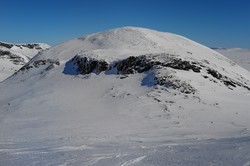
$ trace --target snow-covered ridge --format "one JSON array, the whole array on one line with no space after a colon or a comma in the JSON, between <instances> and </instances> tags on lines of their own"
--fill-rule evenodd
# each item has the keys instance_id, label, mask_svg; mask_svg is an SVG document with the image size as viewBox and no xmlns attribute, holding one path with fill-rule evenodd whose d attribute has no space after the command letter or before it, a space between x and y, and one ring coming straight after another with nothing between
<instances>
[{"instance_id":1,"label":"snow-covered ridge","mask_svg":"<svg viewBox=\"0 0 250 166\"><path fill-rule=\"evenodd\" d=\"M24 65L33 57L38 53L44 50L49 48L50 46L46 44L41 43L23 44L17 44L2 42L0 42L0 81L1 81L10 76Z\"/></svg>"},{"instance_id":2,"label":"snow-covered ridge","mask_svg":"<svg viewBox=\"0 0 250 166\"><path fill-rule=\"evenodd\" d=\"M141 28L129 27L125 27L106 31L84 36L55 46L34 58L37 59L51 59L53 56L53 59L58 59L65 62L72 58L78 54L83 54L92 57L104 59L111 62L117 60L125 59L131 56L138 56L151 53L166 53L174 55L179 56L184 60L188 60L193 59L200 61L206 60L211 61L214 65L218 66L222 65L234 65L235 63L231 61L217 52L207 47L203 46L184 37L178 35Z\"/></svg>"},{"instance_id":3,"label":"snow-covered ridge","mask_svg":"<svg viewBox=\"0 0 250 166\"><path fill-rule=\"evenodd\" d=\"M0 46L1 56L7 55L6 56L11 54L14 55L18 56L23 59L23 62L26 62L33 57L39 52L46 49L50 48L50 46L46 44L41 43L23 44L14 44L10 43L0 42Z\"/></svg>"},{"instance_id":4,"label":"snow-covered ridge","mask_svg":"<svg viewBox=\"0 0 250 166\"><path fill-rule=\"evenodd\" d=\"M32 49L36 49L41 50L49 48L50 46L46 44L42 43L35 43L21 44L17 44L2 42L0 42L0 46L3 47L5 47L9 49L13 48L15 46L21 48L19 49L27 48Z\"/></svg>"}]
</instances>

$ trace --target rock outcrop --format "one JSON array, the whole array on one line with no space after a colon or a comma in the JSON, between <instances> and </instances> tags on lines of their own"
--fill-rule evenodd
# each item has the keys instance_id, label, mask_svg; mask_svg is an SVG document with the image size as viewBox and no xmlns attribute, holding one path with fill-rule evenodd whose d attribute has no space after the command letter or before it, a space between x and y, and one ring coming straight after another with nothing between
<instances>
[{"instance_id":1,"label":"rock outcrop","mask_svg":"<svg viewBox=\"0 0 250 166\"><path fill-rule=\"evenodd\" d=\"M8 59L12 62L14 63L12 64L19 65L24 65L26 63L25 59L19 56L14 54L9 51L6 51L0 50L0 58L3 58Z\"/></svg>"},{"instance_id":2,"label":"rock outcrop","mask_svg":"<svg viewBox=\"0 0 250 166\"><path fill-rule=\"evenodd\" d=\"M0 46L10 49L14 46L19 47L21 49L24 47L31 49L43 50L41 49L43 49L40 44L14 44L8 43L0 42Z\"/></svg>"},{"instance_id":3,"label":"rock outcrop","mask_svg":"<svg viewBox=\"0 0 250 166\"><path fill-rule=\"evenodd\" d=\"M250 90L248 86L221 74L217 71L208 67L202 63L191 61L182 60L178 55L173 55L167 54L161 53L163 54L149 54L137 56L131 56L125 59L109 63L102 59L92 58L87 56L77 55L71 60L76 67L77 73L85 75L86 74L94 73L99 74L106 71L117 71L112 74L119 74L128 76L132 74L139 73L148 73L149 71L153 71L154 78L151 78L155 85L165 86L165 87L179 90L180 92L188 94L192 94L196 93L196 89L191 85L187 82L183 81L175 76L174 72L168 72L171 70L181 70L199 73L203 70L208 74L202 77L206 78L210 75L221 82L230 89L234 88L238 86L243 87ZM218 81L214 81L215 83Z\"/></svg>"},{"instance_id":4,"label":"rock outcrop","mask_svg":"<svg viewBox=\"0 0 250 166\"><path fill-rule=\"evenodd\" d=\"M103 71L106 71L109 67L108 63L106 61L102 60L98 60L94 58L84 57L76 55L72 60L72 61L76 66L77 64L77 69L80 74L88 74L93 72L97 74L98 74Z\"/></svg>"},{"instance_id":5,"label":"rock outcrop","mask_svg":"<svg viewBox=\"0 0 250 166\"><path fill-rule=\"evenodd\" d=\"M40 68L38 67L47 65L48 67L46 68L47 70L53 68L56 64L57 66L61 64L60 63L58 60L48 59L44 59L46 60L37 60L32 62L25 65L19 70L24 71L34 68Z\"/></svg>"}]
</instances>

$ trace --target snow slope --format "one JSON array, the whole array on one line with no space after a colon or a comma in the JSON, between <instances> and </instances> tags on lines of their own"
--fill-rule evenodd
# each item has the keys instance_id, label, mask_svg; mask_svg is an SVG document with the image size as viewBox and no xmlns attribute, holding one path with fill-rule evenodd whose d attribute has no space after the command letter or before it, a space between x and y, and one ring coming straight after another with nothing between
<instances>
[{"instance_id":1,"label":"snow slope","mask_svg":"<svg viewBox=\"0 0 250 166\"><path fill-rule=\"evenodd\" d=\"M186 165L194 163L200 164L208 162L214 156L208 155L212 150L214 155L229 151L231 157L238 152L246 157L229 159L227 155L221 155L220 158L214 159L214 165L224 162L230 164L247 164L249 151L245 150L230 151L228 145L238 148L248 147L249 143L230 144L231 139L241 140L249 137L250 121L249 123L250 73L222 55L208 48L181 36L147 29L131 27L124 27L81 37L52 47L38 54L15 74L0 84L0 155L5 157L0 161L7 165L48 164L57 165L61 164L68 165L128 165L165 165L168 161L170 165ZM201 153L198 158L193 158L188 148L198 149ZM173 152L172 158L165 159L164 154L171 153L160 148L166 147ZM209 139L226 139L223 144L219 141L209 141ZM202 151L203 147L208 148L210 152ZM178 155L183 151L183 159ZM36 158L28 159L31 155ZM185 146L186 142L191 146Z\"/></svg>"},{"instance_id":2,"label":"snow slope","mask_svg":"<svg viewBox=\"0 0 250 166\"><path fill-rule=\"evenodd\" d=\"M239 65L248 70L249 72L250 70L250 51L249 49L235 48L229 48L231 49L223 48L212 48L216 51L224 55L228 58L235 62Z\"/></svg>"},{"instance_id":3,"label":"snow slope","mask_svg":"<svg viewBox=\"0 0 250 166\"><path fill-rule=\"evenodd\" d=\"M3 42L0 42L0 82L2 81L13 74L15 72L18 70L40 51L47 49L51 47L46 44L38 43L40 44L15 44Z\"/></svg>"}]
</instances>

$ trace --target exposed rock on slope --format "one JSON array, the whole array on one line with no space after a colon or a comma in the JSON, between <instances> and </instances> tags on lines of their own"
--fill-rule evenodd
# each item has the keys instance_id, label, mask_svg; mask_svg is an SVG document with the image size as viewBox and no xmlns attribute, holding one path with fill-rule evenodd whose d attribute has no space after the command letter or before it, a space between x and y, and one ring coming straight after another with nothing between
<instances>
[{"instance_id":1,"label":"exposed rock on slope","mask_svg":"<svg viewBox=\"0 0 250 166\"><path fill-rule=\"evenodd\" d=\"M14 44L10 43L0 42L0 81L2 81L13 74L13 73L19 69L24 65L33 57L39 52L41 52L41 51L49 48L51 46L49 46L45 44Z\"/></svg>"},{"instance_id":2,"label":"exposed rock on slope","mask_svg":"<svg viewBox=\"0 0 250 166\"><path fill-rule=\"evenodd\" d=\"M32 49L41 50L51 47L45 44L15 44L0 42L0 46L3 47L5 47L9 49L13 48L15 46L20 48L21 49L25 48Z\"/></svg>"},{"instance_id":3,"label":"exposed rock on slope","mask_svg":"<svg viewBox=\"0 0 250 166\"><path fill-rule=\"evenodd\" d=\"M2 59L6 58L4 59L8 59L12 62L14 63L12 64L19 65L23 65L27 62L26 59L25 59L20 56L14 54L9 51L6 51L0 50L0 56Z\"/></svg>"},{"instance_id":4,"label":"exposed rock on slope","mask_svg":"<svg viewBox=\"0 0 250 166\"><path fill-rule=\"evenodd\" d=\"M217 80L221 82L230 89L234 88L238 86L243 87L250 90L249 86L245 83L242 83L221 74L217 71L201 64L193 61L184 61L178 56L163 53L161 54L152 54L136 56L132 56L127 58L123 60L115 61L110 64L102 59L100 60L93 58L80 55L77 55L71 60L69 62L73 63L71 70L75 70L74 73L83 74L83 75L93 73L99 74L101 72L112 73L109 71L116 71L111 74L119 74L126 75L138 73L149 73L150 70L152 70L154 77L151 81L154 82L154 85L162 85L169 88L180 89L184 93L195 93L196 89L186 82L176 78L174 72L168 72L169 68L173 69L193 72L200 73L202 70L213 77ZM204 78L208 78L208 76L203 76ZM216 81L213 82L217 83Z\"/></svg>"},{"instance_id":5,"label":"exposed rock on slope","mask_svg":"<svg viewBox=\"0 0 250 166\"><path fill-rule=\"evenodd\" d=\"M108 68L108 63L104 60L98 60L94 58L78 56L77 54L71 61L75 64L73 65L77 65L77 71L81 74L89 74L93 72L98 74L103 71L107 70L109 67Z\"/></svg>"}]
</instances>

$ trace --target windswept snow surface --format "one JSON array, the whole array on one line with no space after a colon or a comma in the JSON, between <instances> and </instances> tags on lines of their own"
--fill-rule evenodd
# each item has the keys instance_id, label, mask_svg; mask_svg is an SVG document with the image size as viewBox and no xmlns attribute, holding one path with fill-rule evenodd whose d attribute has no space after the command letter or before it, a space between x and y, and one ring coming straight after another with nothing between
<instances>
[{"instance_id":1,"label":"windswept snow surface","mask_svg":"<svg viewBox=\"0 0 250 166\"><path fill-rule=\"evenodd\" d=\"M0 84L0 163L6 165L139 165L248 165L250 158L249 152L250 120L249 102L250 98L250 73L222 55L206 47L180 36L141 28L125 27L89 35L60 44L42 52L37 55L14 75Z\"/></svg>"},{"instance_id":2,"label":"windswept snow surface","mask_svg":"<svg viewBox=\"0 0 250 166\"><path fill-rule=\"evenodd\" d=\"M39 52L43 50L48 49L50 46L46 44L41 43L35 44L15 44L3 42L0 42L0 82L4 80L10 76L17 71L24 65Z\"/></svg>"}]
</instances>

